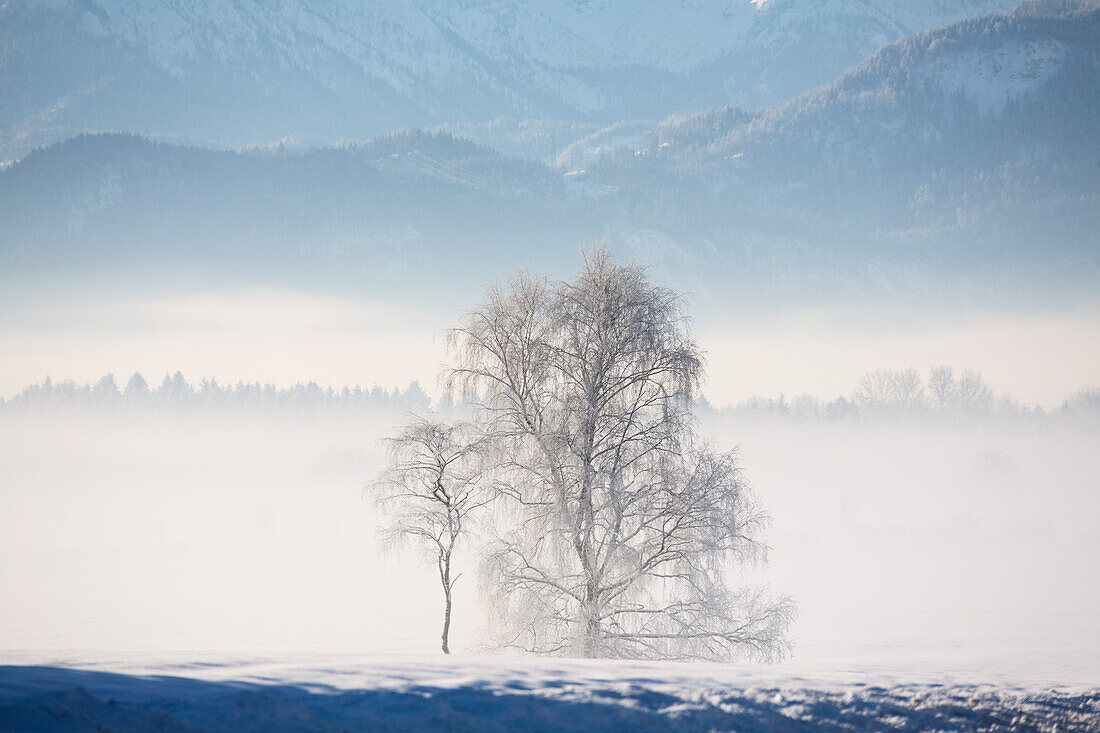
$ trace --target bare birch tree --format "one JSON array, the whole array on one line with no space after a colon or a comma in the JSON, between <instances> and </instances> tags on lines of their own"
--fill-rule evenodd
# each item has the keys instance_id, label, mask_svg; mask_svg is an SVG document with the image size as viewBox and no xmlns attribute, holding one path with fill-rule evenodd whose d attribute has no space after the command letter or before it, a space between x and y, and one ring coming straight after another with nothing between
<instances>
[{"instance_id":1,"label":"bare birch tree","mask_svg":"<svg viewBox=\"0 0 1100 733\"><path fill-rule=\"evenodd\" d=\"M604 249L590 254L574 283L554 282L535 276L519 276L509 286L490 289L485 302L449 334L456 363L448 374L452 387L481 395L479 407L484 426L493 436L499 530L486 563L500 643L535 652L589 656L726 659L739 654L768 660L782 655L793 606L787 599L771 600L759 591L732 591L725 582L733 561L752 562L764 559L766 548L758 537L767 519L742 476L735 453L713 451L696 439L691 406L702 374L702 355L691 335L681 298L673 291L654 286L640 267L618 265Z\"/></svg>"},{"instance_id":2,"label":"bare birch tree","mask_svg":"<svg viewBox=\"0 0 1100 733\"><path fill-rule=\"evenodd\" d=\"M460 575L453 574L452 559L456 546L468 531L468 519L492 498L482 489L482 442L468 423L449 423L419 418L403 426L394 437L387 439L391 460L388 469L367 488L390 523L383 530L383 542L411 540L430 553L436 561L445 601L442 635L442 652L450 654L449 641L452 611L453 588Z\"/></svg>"},{"instance_id":3,"label":"bare birch tree","mask_svg":"<svg viewBox=\"0 0 1100 733\"><path fill-rule=\"evenodd\" d=\"M952 366L942 365L930 369L928 382L933 406L941 410L946 408L951 402L954 396L955 384Z\"/></svg>"}]
</instances>

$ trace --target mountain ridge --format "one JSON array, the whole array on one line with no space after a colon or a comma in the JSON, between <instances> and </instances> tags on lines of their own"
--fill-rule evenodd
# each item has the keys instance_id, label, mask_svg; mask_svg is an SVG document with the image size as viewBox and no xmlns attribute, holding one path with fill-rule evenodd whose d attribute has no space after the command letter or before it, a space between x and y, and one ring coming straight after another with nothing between
<instances>
[{"instance_id":1,"label":"mountain ridge","mask_svg":"<svg viewBox=\"0 0 1100 733\"><path fill-rule=\"evenodd\" d=\"M970 19L898 40L820 88L760 112L729 108L675 117L651 129L625 123L588 133L581 145L551 165L437 132L405 132L362 144L313 150L262 149L214 152L110 135L81 138L36 152L0 173L0 255L13 273L51 263L220 263L241 273L252 259L263 262L258 278L321 268L340 277L374 267L391 283L471 274L482 260L504 269L537 263L556 271L580 246L607 236L612 243L695 290L724 298L826 297L842 292L937 292L972 288L979 300L999 291L1036 299L1087 293L1100 281L1100 159L1093 155L1100 114L1100 12L1047 3L1007 14Z\"/></svg>"},{"instance_id":2,"label":"mountain ridge","mask_svg":"<svg viewBox=\"0 0 1100 733\"><path fill-rule=\"evenodd\" d=\"M403 128L486 121L500 117L610 123L625 119L662 118L673 112L735 103L753 107L776 103L831 79L884 43L911 32L979 13L1007 9L1011 0L924 0L916 4L885 0L771 0L761 5L745 0L710 3L609 0L587 3L542 4L528 0L458 3L428 0L416 4L391 0L363 6L344 1L318 6L302 0L285 0L277 8L248 0L206 0L184 3L173 0L10 0L0 7L0 101L0 158L17 159L34 147L88 131L120 131L218 146L270 143L288 137L303 137L328 143L372 137Z\"/></svg>"}]
</instances>

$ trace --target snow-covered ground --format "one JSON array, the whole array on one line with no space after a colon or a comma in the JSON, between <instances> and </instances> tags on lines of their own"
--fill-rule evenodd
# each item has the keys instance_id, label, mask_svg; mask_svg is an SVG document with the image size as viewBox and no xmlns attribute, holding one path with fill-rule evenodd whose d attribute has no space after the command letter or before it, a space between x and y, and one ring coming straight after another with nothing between
<instances>
[{"instance_id":1,"label":"snow-covered ground","mask_svg":"<svg viewBox=\"0 0 1100 733\"><path fill-rule=\"evenodd\" d=\"M7 729L62 730L89 729L246 730L710 730L1096 730L1100 723L1100 691L963 684L947 679L923 681L853 672L844 675L802 676L784 669L712 664L654 663L488 657L350 656L333 655L291 659L210 660L182 654L151 665L117 659L78 665L60 658L52 667L0 667L0 727Z\"/></svg>"}]
</instances>

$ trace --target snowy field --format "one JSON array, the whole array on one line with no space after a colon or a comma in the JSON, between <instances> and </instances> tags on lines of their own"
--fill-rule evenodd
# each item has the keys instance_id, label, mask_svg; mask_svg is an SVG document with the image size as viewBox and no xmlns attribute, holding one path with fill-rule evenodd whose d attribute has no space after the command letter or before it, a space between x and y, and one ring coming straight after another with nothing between
<instances>
[{"instance_id":1,"label":"snowy field","mask_svg":"<svg viewBox=\"0 0 1100 733\"><path fill-rule=\"evenodd\" d=\"M851 671L839 676L805 677L782 668L769 670L732 665L463 657L447 659L412 656L361 658L335 655L288 661L201 661L192 656L149 666L115 660L77 666L60 659L54 667L0 667L0 727L13 730L744 730L1096 730L1100 724L1100 691L914 680Z\"/></svg>"},{"instance_id":2,"label":"snowy field","mask_svg":"<svg viewBox=\"0 0 1100 733\"><path fill-rule=\"evenodd\" d=\"M475 583L459 584L451 660L438 655L440 600L434 573L409 557L378 554L372 510L359 491L380 465L377 440L387 422L286 416L28 414L0 413L0 666L0 730L142 729L213 730L594 729L798 730L811 725L856 730L1100 730L1100 542L1096 525L1100 452L1094 429L1028 425L954 427L719 422L702 426L724 444L739 444L748 476L773 515L771 563L744 578L794 596L800 607L791 657L778 665L602 662L486 656L479 646L479 610Z\"/></svg>"}]
</instances>

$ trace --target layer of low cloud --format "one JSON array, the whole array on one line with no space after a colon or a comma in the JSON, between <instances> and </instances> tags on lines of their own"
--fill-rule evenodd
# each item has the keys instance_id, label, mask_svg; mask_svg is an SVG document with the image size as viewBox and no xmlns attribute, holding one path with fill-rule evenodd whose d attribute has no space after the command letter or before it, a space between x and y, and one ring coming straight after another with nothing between
<instances>
[{"instance_id":1,"label":"layer of low cloud","mask_svg":"<svg viewBox=\"0 0 1100 733\"><path fill-rule=\"evenodd\" d=\"M462 308L451 311L283 290L240 290L232 292L111 297L104 293L8 302L0 311L0 395L8 396L45 377L91 382L109 371L121 380L138 370L152 382L179 369L192 381L211 376L222 382L255 381L285 385L307 381L333 385L401 387L416 379L434 396L440 366L446 356L440 333L458 322ZM1024 403L1052 407L1083 386L1095 386L1100 358L1100 310L1084 309L1038 314L965 314L933 320L891 318L890 314L844 310L789 311L748 318L710 314L700 320L696 331L710 361L705 393L716 404L734 403L755 396L809 394L824 398L850 393L861 374L872 369L916 367L923 372L937 363L977 369L996 391L1008 392Z\"/></svg>"}]
</instances>

